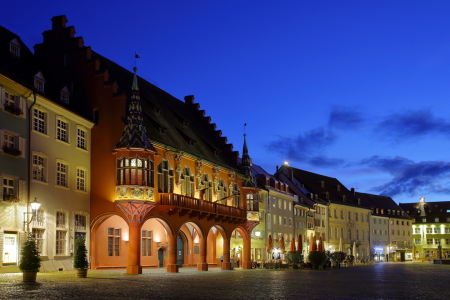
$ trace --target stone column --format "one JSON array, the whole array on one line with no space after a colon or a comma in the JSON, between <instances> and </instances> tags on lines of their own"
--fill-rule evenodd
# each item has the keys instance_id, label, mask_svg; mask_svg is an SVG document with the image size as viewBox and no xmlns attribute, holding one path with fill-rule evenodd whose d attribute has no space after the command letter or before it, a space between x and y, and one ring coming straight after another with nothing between
<instances>
[{"instance_id":1,"label":"stone column","mask_svg":"<svg viewBox=\"0 0 450 300\"><path fill-rule=\"evenodd\" d=\"M127 274L142 274L142 267L140 264L141 252L140 254L141 236L141 227L143 220L146 215L155 205L155 203L144 201L138 201L122 200L120 201L115 201L115 204L125 216L128 221L129 229L128 256Z\"/></svg>"},{"instance_id":2,"label":"stone column","mask_svg":"<svg viewBox=\"0 0 450 300\"><path fill-rule=\"evenodd\" d=\"M223 257L224 257L222 265L222 269L225 270L231 270L230 253L230 240L224 238L223 243Z\"/></svg>"},{"instance_id":3,"label":"stone column","mask_svg":"<svg viewBox=\"0 0 450 300\"><path fill-rule=\"evenodd\" d=\"M172 235L168 237L169 241L167 250L168 254L168 263L166 266L166 271L172 273L178 273L177 256L177 239L176 235Z\"/></svg>"},{"instance_id":4,"label":"stone column","mask_svg":"<svg viewBox=\"0 0 450 300\"><path fill-rule=\"evenodd\" d=\"M250 269L252 268L251 255L251 241L249 236L245 237L245 235L243 239L244 245L242 263L242 269Z\"/></svg>"},{"instance_id":5,"label":"stone column","mask_svg":"<svg viewBox=\"0 0 450 300\"><path fill-rule=\"evenodd\" d=\"M140 264L141 252L140 254L141 239L140 235L141 223L129 223L129 231L128 254L128 259L127 274L142 274L142 267Z\"/></svg>"},{"instance_id":6,"label":"stone column","mask_svg":"<svg viewBox=\"0 0 450 300\"><path fill-rule=\"evenodd\" d=\"M206 256L207 250L207 239L203 237L201 237L199 243L200 241L200 255L199 259L200 259L199 263L197 265L197 270L202 271L208 271L208 265L206 261L207 255Z\"/></svg>"}]
</instances>

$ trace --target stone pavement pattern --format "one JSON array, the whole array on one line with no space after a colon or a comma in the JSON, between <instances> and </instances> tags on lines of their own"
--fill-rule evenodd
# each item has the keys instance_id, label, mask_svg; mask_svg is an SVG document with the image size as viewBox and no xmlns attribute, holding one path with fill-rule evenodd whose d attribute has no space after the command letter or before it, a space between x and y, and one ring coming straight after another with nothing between
<instances>
[{"instance_id":1,"label":"stone pavement pattern","mask_svg":"<svg viewBox=\"0 0 450 300\"><path fill-rule=\"evenodd\" d=\"M426 263L383 263L369 266L357 266L332 270L245 270L223 271L217 268L212 268L207 272L200 272L192 268L180 268L180 273L170 274L161 269L144 270L143 275L127 275L124 270L90 271L87 279L77 278L74 271L46 273L39 273L37 283L22 283L22 274L0 274L0 299L264 299L450 299L450 265L433 265Z\"/></svg>"}]
</instances>

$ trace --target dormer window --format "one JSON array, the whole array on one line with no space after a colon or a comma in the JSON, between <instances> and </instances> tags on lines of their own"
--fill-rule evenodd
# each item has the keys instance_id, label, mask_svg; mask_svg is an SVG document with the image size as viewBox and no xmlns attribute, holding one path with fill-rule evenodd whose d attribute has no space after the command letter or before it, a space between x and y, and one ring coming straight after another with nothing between
<instances>
[{"instance_id":1,"label":"dormer window","mask_svg":"<svg viewBox=\"0 0 450 300\"><path fill-rule=\"evenodd\" d=\"M162 127L159 127L159 132L163 135L165 135L166 131L166 129Z\"/></svg>"},{"instance_id":2,"label":"dormer window","mask_svg":"<svg viewBox=\"0 0 450 300\"><path fill-rule=\"evenodd\" d=\"M190 127L189 126L189 122L184 120L183 122L183 126L186 128Z\"/></svg>"},{"instance_id":3,"label":"dormer window","mask_svg":"<svg viewBox=\"0 0 450 300\"><path fill-rule=\"evenodd\" d=\"M21 50L20 44L16 38L14 38L14 39L10 41L10 53L15 57L20 57L20 48Z\"/></svg>"},{"instance_id":4,"label":"dormer window","mask_svg":"<svg viewBox=\"0 0 450 300\"><path fill-rule=\"evenodd\" d=\"M67 87L64 87L60 92L60 98L61 102L66 103L64 104L69 104L69 95L70 95L68 90Z\"/></svg>"},{"instance_id":5,"label":"dormer window","mask_svg":"<svg viewBox=\"0 0 450 300\"><path fill-rule=\"evenodd\" d=\"M384 214L384 209L381 209L381 214Z\"/></svg>"},{"instance_id":6,"label":"dormer window","mask_svg":"<svg viewBox=\"0 0 450 300\"><path fill-rule=\"evenodd\" d=\"M361 200L362 199L358 198L358 205L361 205Z\"/></svg>"},{"instance_id":7,"label":"dormer window","mask_svg":"<svg viewBox=\"0 0 450 300\"><path fill-rule=\"evenodd\" d=\"M194 147L196 143L194 140L189 140L189 142L190 146Z\"/></svg>"},{"instance_id":8,"label":"dormer window","mask_svg":"<svg viewBox=\"0 0 450 300\"><path fill-rule=\"evenodd\" d=\"M390 208L389 210L388 208L388 214L392 213L391 212Z\"/></svg>"},{"instance_id":9,"label":"dormer window","mask_svg":"<svg viewBox=\"0 0 450 300\"><path fill-rule=\"evenodd\" d=\"M45 80L41 72L39 72L35 75L34 80L34 86L38 91L43 92L44 92L44 88Z\"/></svg>"},{"instance_id":10,"label":"dormer window","mask_svg":"<svg viewBox=\"0 0 450 300\"><path fill-rule=\"evenodd\" d=\"M214 152L216 157L218 157L220 153L220 151L216 150Z\"/></svg>"},{"instance_id":11,"label":"dormer window","mask_svg":"<svg viewBox=\"0 0 450 300\"><path fill-rule=\"evenodd\" d=\"M325 186L325 182L323 181L321 181L321 187L324 188Z\"/></svg>"},{"instance_id":12,"label":"dormer window","mask_svg":"<svg viewBox=\"0 0 450 300\"><path fill-rule=\"evenodd\" d=\"M379 214L379 208L376 208L376 213Z\"/></svg>"},{"instance_id":13,"label":"dormer window","mask_svg":"<svg viewBox=\"0 0 450 300\"><path fill-rule=\"evenodd\" d=\"M161 113L161 109L157 107L155 107L154 110L157 115L160 115Z\"/></svg>"}]
</instances>

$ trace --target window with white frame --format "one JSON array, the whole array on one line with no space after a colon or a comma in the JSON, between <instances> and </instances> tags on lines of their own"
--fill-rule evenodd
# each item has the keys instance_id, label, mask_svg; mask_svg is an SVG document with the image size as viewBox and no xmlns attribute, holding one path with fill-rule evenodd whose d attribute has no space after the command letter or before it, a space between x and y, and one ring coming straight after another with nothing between
<instances>
[{"instance_id":1,"label":"window with white frame","mask_svg":"<svg viewBox=\"0 0 450 300\"><path fill-rule=\"evenodd\" d=\"M120 254L120 248L121 234L121 230L116 228L108 228L108 256L119 256Z\"/></svg>"},{"instance_id":2,"label":"window with white frame","mask_svg":"<svg viewBox=\"0 0 450 300\"><path fill-rule=\"evenodd\" d=\"M3 180L3 199L6 200L10 198L10 197L16 195L17 197L16 188L16 180L15 180L11 178L4 177Z\"/></svg>"},{"instance_id":3,"label":"window with white frame","mask_svg":"<svg viewBox=\"0 0 450 300\"><path fill-rule=\"evenodd\" d=\"M5 91L4 96L5 94L4 101L4 106L16 107L17 103L18 103L18 99L19 97L15 95L13 95Z\"/></svg>"},{"instance_id":4,"label":"window with white frame","mask_svg":"<svg viewBox=\"0 0 450 300\"><path fill-rule=\"evenodd\" d=\"M32 227L44 227L45 225L45 212L41 207L39 210L31 212L33 213L32 223Z\"/></svg>"},{"instance_id":5,"label":"window with white frame","mask_svg":"<svg viewBox=\"0 0 450 300\"><path fill-rule=\"evenodd\" d=\"M87 137L86 131L80 128L77 128L77 147L81 149L86 150L87 149L86 142L86 135Z\"/></svg>"},{"instance_id":6,"label":"window with white frame","mask_svg":"<svg viewBox=\"0 0 450 300\"><path fill-rule=\"evenodd\" d=\"M68 143L68 123L63 120L59 119L57 119L56 134L56 138L61 141Z\"/></svg>"},{"instance_id":7,"label":"window with white frame","mask_svg":"<svg viewBox=\"0 0 450 300\"><path fill-rule=\"evenodd\" d=\"M43 92L44 92L44 87L45 81L43 79L36 77L34 79L34 86L38 91Z\"/></svg>"},{"instance_id":8,"label":"window with white frame","mask_svg":"<svg viewBox=\"0 0 450 300\"><path fill-rule=\"evenodd\" d=\"M6 148L11 149L15 149L16 142L16 138L14 135L4 132L3 135L3 149Z\"/></svg>"},{"instance_id":9,"label":"window with white frame","mask_svg":"<svg viewBox=\"0 0 450 300\"><path fill-rule=\"evenodd\" d=\"M67 231L59 230L57 230L56 233L56 245L55 254L58 255L65 255L66 253L66 247Z\"/></svg>"},{"instance_id":10,"label":"window with white frame","mask_svg":"<svg viewBox=\"0 0 450 300\"><path fill-rule=\"evenodd\" d=\"M62 162L57 162L56 175L56 185L64 187L67 187L67 174L68 168L67 164L66 164Z\"/></svg>"},{"instance_id":11,"label":"window with white frame","mask_svg":"<svg viewBox=\"0 0 450 300\"><path fill-rule=\"evenodd\" d=\"M69 104L69 94L67 92L61 91L60 96L61 103L62 102L66 104Z\"/></svg>"},{"instance_id":12,"label":"window with white frame","mask_svg":"<svg viewBox=\"0 0 450 300\"><path fill-rule=\"evenodd\" d=\"M18 57L20 57L20 51L21 47L20 46L13 43L10 43L10 52L13 56Z\"/></svg>"},{"instance_id":13,"label":"window with white frame","mask_svg":"<svg viewBox=\"0 0 450 300\"><path fill-rule=\"evenodd\" d=\"M46 181L45 175L46 159L46 158L40 155L33 154L33 178L31 179L44 182Z\"/></svg>"},{"instance_id":14,"label":"window with white frame","mask_svg":"<svg viewBox=\"0 0 450 300\"><path fill-rule=\"evenodd\" d=\"M75 214L74 218L75 224L75 230L86 230L86 216L81 214Z\"/></svg>"},{"instance_id":15,"label":"window with white frame","mask_svg":"<svg viewBox=\"0 0 450 300\"><path fill-rule=\"evenodd\" d=\"M43 255L44 253L44 237L45 229L35 228L32 229L32 234L34 237L37 244L38 252L39 250L40 255Z\"/></svg>"},{"instance_id":16,"label":"window with white frame","mask_svg":"<svg viewBox=\"0 0 450 300\"><path fill-rule=\"evenodd\" d=\"M429 238L427 238L427 244L433 244L433 239Z\"/></svg>"},{"instance_id":17,"label":"window with white frame","mask_svg":"<svg viewBox=\"0 0 450 300\"><path fill-rule=\"evenodd\" d=\"M35 241L40 255L44 255L44 250L45 252L44 245L44 237L45 229L37 228L33 228L32 233Z\"/></svg>"},{"instance_id":18,"label":"window with white frame","mask_svg":"<svg viewBox=\"0 0 450 300\"><path fill-rule=\"evenodd\" d=\"M151 256L152 254L152 246L151 248L152 240L152 231L142 230L142 240L141 244L142 248L142 256Z\"/></svg>"},{"instance_id":19,"label":"window with white frame","mask_svg":"<svg viewBox=\"0 0 450 300\"><path fill-rule=\"evenodd\" d=\"M181 182L181 193L184 195L191 196L189 197L194 197L195 190L194 187L194 177L190 170L190 168L186 167L185 167L181 174L180 178Z\"/></svg>"},{"instance_id":20,"label":"window with white frame","mask_svg":"<svg viewBox=\"0 0 450 300\"><path fill-rule=\"evenodd\" d=\"M57 211L56 214L56 227L59 228L66 228L67 220L66 213L61 211Z\"/></svg>"},{"instance_id":21,"label":"window with white frame","mask_svg":"<svg viewBox=\"0 0 450 300\"><path fill-rule=\"evenodd\" d=\"M41 133L46 134L47 133L47 129L46 124L47 114L43 111L39 109L35 108L34 107L33 120L33 130Z\"/></svg>"},{"instance_id":22,"label":"window with white frame","mask_svg":"<svg viewBox=\"0 0 450 300\"><path fill-rule=\"evenodd\" d=\"M76 171L76 189L80 191L86 191L86 172L85 170L81 168L77 168Z\"/></svg>"}]
</instances>

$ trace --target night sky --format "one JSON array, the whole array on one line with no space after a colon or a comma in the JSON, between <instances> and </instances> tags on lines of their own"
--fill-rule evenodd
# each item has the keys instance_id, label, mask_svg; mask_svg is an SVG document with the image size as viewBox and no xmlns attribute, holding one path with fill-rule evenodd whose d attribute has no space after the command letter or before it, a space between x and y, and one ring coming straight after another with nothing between
<instances>
[{"instance_id":1,"label":"night sky","mask_svg":"<svg viewBox=\"0 0 450 300\"><path fill-rule=\"evenodd\" d=\"M232 0L160 1L26 1L14 0L7 3L0 12L0 24L20 36L29 47L42 41L42 32L51 28L50 20L53 16L66 14L69 26L74 25L78 36L82 36L86 46L131 70L134 65L134 52L139 53L138 74L179 99L191 94L238 150L242 153L244 123L248 123L246 129L248 146L254 162L274 174L276 166L286 161L294 167L337 178L348 188L357 187L357 191L391 196L396 202L414 202L424 195L427 201L450 200L450 155L449 149L450 126L450 1L261 1Z\"/></svg>"}]
</instances>

